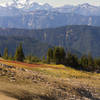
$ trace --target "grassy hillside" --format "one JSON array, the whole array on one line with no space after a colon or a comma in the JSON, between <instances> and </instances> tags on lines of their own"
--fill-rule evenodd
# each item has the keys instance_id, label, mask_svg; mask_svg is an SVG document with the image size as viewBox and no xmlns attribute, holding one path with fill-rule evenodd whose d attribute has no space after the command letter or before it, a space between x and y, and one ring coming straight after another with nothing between
<instances>
[{"instance_id":1,"label":"grassy hillside","mask_svg":"<svg viewBox=\"0 0 100 100\"><path fill-rule=\"evenodd\" d=\"M6 100L73 100L88 100L86 99L95 100L99 100L100 98L100 74L86 72L80 71L75 70L71 68L63 66L64 65L57 65L39 64L30 64L18 62L10 61L6 61L2 59L0 59L0 96Z\"/></svg>"}]
</instances>

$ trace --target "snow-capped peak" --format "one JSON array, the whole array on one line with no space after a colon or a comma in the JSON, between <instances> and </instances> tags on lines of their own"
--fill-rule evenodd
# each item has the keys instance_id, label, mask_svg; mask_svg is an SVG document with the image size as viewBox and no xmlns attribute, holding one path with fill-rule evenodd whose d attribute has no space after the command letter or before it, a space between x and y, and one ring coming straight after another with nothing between
<instances>
[{"instance_id":1,"label":"snow-capped peak","mask_svg":"<svg viewBox=\"0 0 100 100\"><path fill-rule=\"evenodd\" d=\"M48 7L52 7L47 3L46 3L42 6Z\"/></svg>"},{"instance_id":2,"label":"snow-capped peak","mask_svg":"<svg viewBox=\"0 0 100 100\"><path fill-rule=\"evenodd\" d=\"M85 3L78 6L81 8L96 8L96 6L91 5L87 3Z\"/></svg>"},{"instance_id":3,"label":"snow-capped peak","mask_svg":"<svg viewBox=\"0 0 100 100\"><path fill-rule=\"evenodd\" d=\"M10 0L8 1L4 0L0 0L0 6L6 7L11 6L16 7L20 8L18 7L22 8L27 5L32 5L30 4L34 3L34 0Z\"/></svg>"}]
</instances>

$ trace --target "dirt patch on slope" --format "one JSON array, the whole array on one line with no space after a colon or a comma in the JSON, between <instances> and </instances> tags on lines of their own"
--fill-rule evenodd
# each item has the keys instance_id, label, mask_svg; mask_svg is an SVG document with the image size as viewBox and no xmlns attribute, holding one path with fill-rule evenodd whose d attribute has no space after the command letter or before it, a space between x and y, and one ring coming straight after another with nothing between
<instances>
[{"instance_id":1,"label":"dirt patch on slope","mask_svg":"<svg viewBox=\"0 0 100 100\"><path fill-rule=\"evenodd\" d=\"M6 95L2 93L0 93L0 100L19 100L14 98L13 98Z\"/></svg>"}]
</instances>

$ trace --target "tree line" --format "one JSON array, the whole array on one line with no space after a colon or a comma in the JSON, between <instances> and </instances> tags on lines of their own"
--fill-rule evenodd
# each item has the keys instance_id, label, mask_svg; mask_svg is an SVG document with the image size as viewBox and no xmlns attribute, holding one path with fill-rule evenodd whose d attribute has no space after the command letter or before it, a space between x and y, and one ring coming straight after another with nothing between
<instances>
[{"instance_id":1,"label":"tree line","mask_svg":"<svg viewBox=\"0 0 100 100\"><path fill-rule=\"evenodd\" d=\"M72 67L76 69L90 71L99 71L100 73L100 58L94 59L90 53L87 55L83 55L79 58L77 55L73 54L69 51L66 53L63 47L56 47L52 48L49 48L47 54L47 63L51 64L50 63L60 64L64 64L64 65Z\"/></svg>"},{"instance_id":2,"label":"tree line","mask_svg":"<svg viewBox=\"0 0 100 100\"><path fill-rule=\"evenodd\" d=\"M54 63L52 64L62 64L67 66L72 67L76 69L90 71L99 71L100 73L100 58L96 59L94 59L90 53L87 55L82 55L80 58L76 55L71 53L70 51L66 52L63 47L59 47L49 48L47 52L46 57L44 56L42 59L31 55L27 56L25 56L21 42L16 49L14 56L10 55L8 55L8 50L6 47L4 50L3 56L1 56L5 59L9 59L11 60L22 61L20 62L27 61L29 63L37 62L41 62L50 64Z\"/></svg>"},{"instance_id":3,"label":"tree line","mask_svg":"<svg viewBox=\"0 0 100 100\"><path fill-rule=\"evenodd\" d=\"M25 56L23 50L21 42L18 47L16 49L14 56L13 56L10 54L9 56L8 52L8 48L6 48L5 47L4 52L2 57L7 60L7 59L19 61L23 62L25 58ZM1 55L1 54L0 53L0 55Z\"/></svg>"},{"instance_id":4,"label":"tree line","mask_svg":"<svg viewBox=\"0 0 100 100\"><path fill-rule=\"evenodd\" d=\"M41 60L41 59L30 54L31 55L25 56L22 44L21 42L17 47L15 51L15 54L13 55L8 53L8 48L5 48L4 51L3 55L0 54L0 58L1 57L7 60L11 60L23 62L33 63L33 62L37 63L35 62L40 62Z\"/></svg>"}]
</instances>

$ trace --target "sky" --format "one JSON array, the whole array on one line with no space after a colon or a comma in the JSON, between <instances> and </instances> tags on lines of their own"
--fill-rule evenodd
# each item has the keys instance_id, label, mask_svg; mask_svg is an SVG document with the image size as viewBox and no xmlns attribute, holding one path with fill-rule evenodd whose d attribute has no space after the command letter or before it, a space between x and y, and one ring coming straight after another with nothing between
<instances>
[{"instance_id":1,"label":"sky","mask_svg":"<svg viewBox=\"0 0 100 100\"><path fill-rule=\"evenodd\" d=\"M67 4L72 5L76 5L80 4L87 3L94 5L96 5L100 6L100 0L37 0L37 1L42 3L47 2L51 4L51 5L58 6L66 5Z\"/></svg>"},{"instance_id":2,"label":"sky","mask_svg":"<svg viewBox=\"0 0 100 100\"><path fill-rule=\"evenodd\" d=\"M100 0L31 0L29 1L36 2L37 2L41 4L48 3L56 7L59 6L68 5L66 4L71 5L76 5L80 4L87 3L94 5L100 6ZM13 1L11 0L0 0L0 4L10 3ZM25 0L16 0L18 1L22 2L20 3L27 1Z\"/></svg>"}]
</instances>

